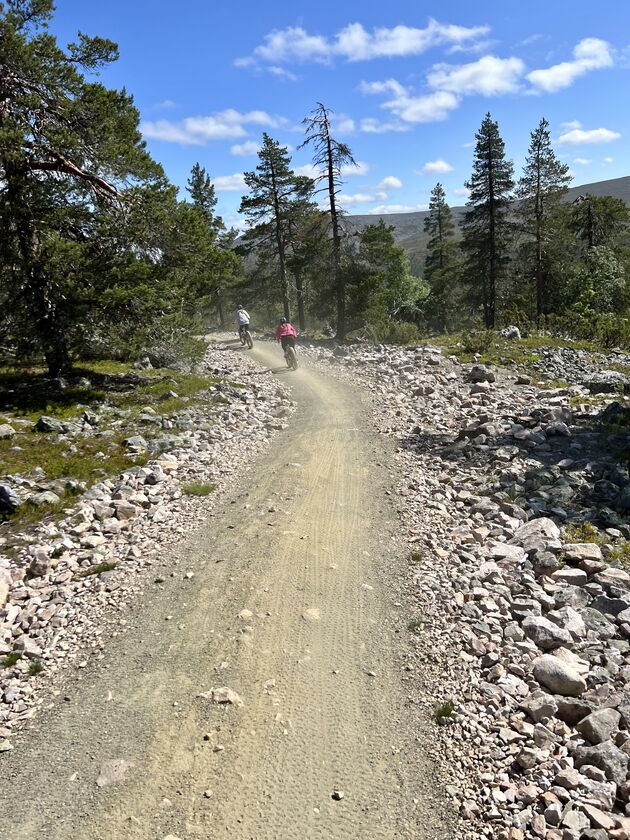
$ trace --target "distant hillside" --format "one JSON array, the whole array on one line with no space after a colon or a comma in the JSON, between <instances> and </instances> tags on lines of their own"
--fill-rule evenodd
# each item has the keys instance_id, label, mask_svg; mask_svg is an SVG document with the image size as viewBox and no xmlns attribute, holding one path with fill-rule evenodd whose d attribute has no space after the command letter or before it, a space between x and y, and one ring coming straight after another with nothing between
<instances>
[{"instance_id":1,"label":"distant hillside","mask_svg":"<svg viewBox=\"0 0 630 840\"><path fill-rule=\"evenodd\" d=\"M345 225L358 231L370 224L375 224L380 217L385 223L394 227L394 234L397 242L404 247L410 259L414 273L420 273L423 264L426 246L426 237L423 230L424 220L427 215L427 211L416 211L418 212L377 215L350 215L345 218ZM567 194L567 201L572 201L580 195L587 194L600 196L609 195L620 198L630 206L630 175L625 177L571 187ZM454 221L459 225L466 210L465 206L453 206L452 209Z\"/></svg>"}]
</instances>

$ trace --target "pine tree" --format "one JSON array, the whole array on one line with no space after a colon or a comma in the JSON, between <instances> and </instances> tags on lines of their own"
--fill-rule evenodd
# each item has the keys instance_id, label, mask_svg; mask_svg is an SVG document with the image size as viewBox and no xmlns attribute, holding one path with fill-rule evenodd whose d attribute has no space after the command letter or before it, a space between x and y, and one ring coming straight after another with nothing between
<instances>
[{"instance_id":1,"label":"pine tree","mask_svg":"<svg viewBox=\"0 0 630 840\"><path fill-rule=\"evenodd\" d=\"M450 315L454 307L454 298L459 270L455 237L455 226L452 219L452 212L446 200L446 195L442 184L438 182L431 192L428 215L424 219L424 231L428 238L423 279L429 284L430 292L423 308L428 321L439 330L445 329L451 320Z\"/></svg>"},{"instance_id":2,"label":"pine tree","mask_svg":"<svg viewBox=\"0 0 630 840\"><path fill-rule=\"evenodd\" d=\"M225 226L221 217L216 215L215 211L218 200L216 196L214 184L204 168L198 162L193 165L189 179L187 181L187 190L191 197L192 203L201 209L205 216L211 229L215 231L217 234L225 230Z\"/></svg>"},{"instance_id":3,"label":"pine tree","mask_svg":"<svg viewBox=\"0 0 630 840\"><path fill-rule=\"evenodd\" d=\"M226 266L230 265L230 257L227 253L229 249L222 247L225 240L225 226L222 218L216 214L217 199L214 186L211 179L204 168L198 162L193 165L186 189L190 196L193 205L203 216L213 243L226 252L224 259ZM210 288L210 293L215 305L221 328L225 328L225 315L224 302L225 288L228 271L224 272L214 272L211 278L210 265L208 281Z\"/></svg>"},{"instance_id":4,"label":"pine tree","mask_svg":"<svg viewBox=\"0 0 630 840\"><path fill-rule=\"evenodd\" d=\"M71 368L69 334L80 326L79 319L92 318L93 302L92 274L80 266L102 215L116 208L123 191L135 183L159 177L161 169L150 159L138 128L139 116L128 93L109 89L85 78L118 58L117 46L109 40L79 34L77 42L62 50L48 30L54 6L53 0L5 0L0 6L0 226L0 286L9 289L3 307L10 307L37 349L43 351L52 377Z\"/></svg>"},{"instance_id":5,"label":"pine tree","mask_svg":"<svg viewBox=\"0 0 630 840\"><path fill-rule=\"evenodd\" d=\"M628 207L622 199L611 196L603 196L587 195L580 196L574 201L570 212L569 227L576 237L589 248L605 245L614 248L618 244L623 233L627 238L630 219L630 212Z\"/></svg>"},{"instance_id":6,"label":"pine tree","mask_svg":"<svg viewBox=\"0 0 630 840\"><path fill-rule=\"evenodd\" d=\"M337 323L336 336L338 340L344 340L346 332L346 304L345 277L342 268L340 216L341 212L337 204L337 196L342 183L342 170L345 165L356 165L350 149L347 145L336 140L331 133L330 111L320 102L309 117L305 118L303 122L306 128L306 139L300 147L312 145L314 150L313 165L322 173L314 180L326 182L332 237L332 271L337 303Z\"/></svg>"},{"instance_id":7,"label":"pine tree","mask_svg":"<svg viewBox=\"0 0 630 840\"><path fill-rule=\"evenodd\" d=\"M305 192L312 192L312 181L295 175L290 166L291 161L287 149L265 133L261 149L258 154L260 162L255 172L245 172L244 179L251 192L242 198L239 212L246 216L251 226L244 239L258 250L259 264L269 261L270 255L277 264L285 318L291 319L289 276L287 265L287 253L289 238L289 222L294 201L303 199Z\"/></svg>"},{"instance_id":8,"label":"pine tree","mask_svg":"<svg viewBox=\"0 0 630 840\"><path fill-rule=\"evenodd\" d=\"M287 266L294 280L296 296L298 323L301 331L306 330L306 310L307 284L310 277L319 274L318 270L328 251L328 244L324 222L324 215L312 199L314 185L312 179L299 175L295 180L295 194L288 210Z\"/></svg>"},{"instance_id":9,"label":"pine tree","mask_svg":"<svg viewBox=\"0 0 630 840\"><path fill-rule=\"evenodd\" d=\"M547 292L551 266L550 252L552 244L557 238L555 228L559 220L558 207L571 179L568 165L562 163L557 157L552 147L548 121L542 118L539 125L532 133L524 170L516 188L516 195L521 201L518 211L521 226L529 241L525 246L524 251L528 261L533 249L532 265L536 291L536 315L538 320L548 310L549 300Z\"/></svg>"},{"instance_id":10,"label":"pine tree","mask_svg":"<svg viewBox=\"0 0 630 840\"><path fill-rule=\"evenodd\" d=\"M512 161L505 159L504 143L500 135L498 125L487 113L477 134L472 177L466 184L470 194L467 205L470 209L466 212L463 223L463 247L466 258L466 274L470 284L480 283L480 289L473 288L473 300L481 299L485 326L489 329L495 327L497 293L504 278L508 261L511 235L511 225L508 219L508 209L511 192L514 186Z\"/></svg>"}]
</instances>

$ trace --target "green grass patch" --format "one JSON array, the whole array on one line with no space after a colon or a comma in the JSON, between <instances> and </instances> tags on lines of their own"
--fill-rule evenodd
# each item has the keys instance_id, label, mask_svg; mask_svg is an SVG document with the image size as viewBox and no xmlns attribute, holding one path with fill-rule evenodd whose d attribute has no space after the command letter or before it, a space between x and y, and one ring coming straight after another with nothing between
<instances>
[{"instance_id":1,"label":"green grass patch","mask_svg":"<svg viewBox=\"0 0 630 840\"><path fill-rule=\"evenodd\" d=\"M568 381L561 379L547 379L541 380L533 379L531 384L543 390L547 390L566 389L569 385Z\"/></svg>"},{"instance_id":2,"label":"green grass patch","mask_svg":"<svg viewBox=\"0 0 630 840\"><path fill-rule=\"evenodd\" d=\"M606 558L607 562L622 566L626 571L630 570L630 541L625 540L614 545L614 548Z\"/></svg>"},{"instance_id":3,"label":"green grass patch","mask_svg":"<svg viewBox=\"0 0 630 840\"><path fill-rule=\"evenodd\" d=\"M14 514L4 514L0 515L0 523L2 523L2 529L0 532L5 535L9 532L15 532L29 527L47 518L61 514L65 507L72 503L69 497L63 496L58 503L36 506L28 504L22 504Z\"/></svg>"},{"instance_id":4,"label":"green grass patch","mask_svg":"<svg viewBox=\"0 0 630 840\"><path fill-rule=\"evenodd\" d=\"M420 632L424 629L424 620L421 618L415 618L408 623L407 628L409 631L416 634Z\"/></svg>"},{"instance_id":5,"label":"green grass patch","mask_svg":"<svg viewBox=\"0 0 630 840\"><path fill-rule=\"evenodd\" d=\"M586 521L581 523L570 523L565 526L563 536L564 542L569 544L578 543L592 543L602 545L610 542L610 538L606 535L601 533L598 528L590 522Z\"/></svg>"},{"instance_id":6,"label":"green grass patch","mask_svg":"<svg viewBox=\"0 0 630 840\"><path fill-rule=\"evenodd\" d=\"M10 439L0 441L0 469L2 474L9 474L13 472L28 473L38 467L43 470L47 478L52 480L69 478L90 483L101 478L103 474L113 475L133 465L143 465L149 458L148 453L130 456L121 444L132 432L126 430L115 433L112 437L78 436L70 441L55 443L49 438L42 439L41 434L34 432L19 432Z\"/></svg>"},{"instance_id":7,"label":"green grass patch","mask_svg":"<svg viewBox=\"0 0 630 840\"><path fill-rule=\"evenodd\" d=\"M13 667L19 661L22 659L22 653L18 652L11 652L3 657L0 661L0 665L5 668Z\"/></svg>"},{"instance_id":8,"label":"green grass patch","mask_svg":"<svg viewBox=\"0 0 630 840\"><path fill-rule=\"evenodd\" d=\"M451 700L447 700L442 703L437 705L434 710L434 717L436 722L440 723L446 719L452 717L455 707Z\"/></svg>"},{"instance_id":9,"label":"green grass patch","mask_svg":"<svg viewBox=\"0 0 630 840\"><path fill-rule=\"evenodd\" d=\"M409 562L412 564L417 564L421 563L423 559L423 555L421 553L417 552L412 552L409 557Z\"/></svg>"},{"instance_id":10,"label":"green grass patch","mask_svg":"<svg viewBox=\"0 0 630 840\"><path fill-rule=\"evenodd\" d=\"M44 666L40 660L32 660L29 664L28 672L29 676L33 677L39 674L44 670Z\"/></svg>"},{"instance_id":11,"label":"green grass patch","mask_svg":"<svg viewBox=\"0 0 630 840\"><path fill-rule=\"evenodd\" d=\"M534 334L519 340L506 340L492 330L479 330L463 333L457 333L440 336L428 342L443 347L448 354L456 355L462 362L473 363L475 355L479 357L477 361L483 364L490 364L504 367L529 368L540 360L540 350L544 348L561 348L582 349L592 352L597 352L598 348L590 342L582 341L568 341L544 334Z\"/></svg>"},{"instance_id":12,"label":"green grass patch","mask_svg":"<svg viewBox=\"0 0 630 840\"><path fill-rule=\"evenodd\" d=\"M104 562L81 570L77 573L77 577L82 578L86 578L95 575L99 575L103 573L115 570L117 566L117 562Z\"/></svg>"},{"instance_id":13,"label":"green grass patch","mask_svg":"<svg viewBox=\"0 0 630 840\"><path fill-rule=\"evenodd\" d=\"M212 493L216 490L216 484L208 484L197 482L193 482L182 485L182 492L187 495L194 496L206 496Z\"/></svg>"}]
</instances>

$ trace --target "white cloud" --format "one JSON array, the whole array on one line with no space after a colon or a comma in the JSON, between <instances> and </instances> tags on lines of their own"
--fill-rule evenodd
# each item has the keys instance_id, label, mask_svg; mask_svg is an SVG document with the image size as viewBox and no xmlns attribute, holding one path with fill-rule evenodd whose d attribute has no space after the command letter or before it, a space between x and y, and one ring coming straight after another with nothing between
<instances>
[{"instance_id":1,"label":"white cloud","mask_svg":"<svg viewBox=\"0 0 630 840\"><path fill-rule=\"evenodd\" d=\"M256 155L260 148L260 144L255 141L245 141L244 143L232 145L230 149L230 153L235 156L246 157Z\"/></svg>"},{"instance_id":2,"label":"white cloud","mask_svg":"<svg viewBox=\"0 0 630 840\"><path fill-rule=\"evenodd\" d=\"M289 71L282 67L276 65L272 65L267 68L269 73L277 77L285 79L289 81L296 81L298 77L293 73Z\"/></svg>"},{"instance_id":3,"label":"white cloud","mask_svg":"<svg viewBox=\"0 0 630 840\"><path fill-rule=\"evenodd\" d=\"M591 163L590 159L582 158L583 157L579 157L574 159L575 164L584 166L589 164L590 163Z\"/></svg>"},{"instance_id":4,"label":"white cloud","mask_svg":"<svg viewBox=\"0 0 630 840\"><path fill-rule=\"evenodd\" d=\"M610 44L602 39L594 38L585 38L576 45L573 51L573 61L567 61L557 64L545 69L534 70L527 75L527 79L538 89L548 93L552 93L570 86L579 77L591 70L609 67L614 63Z\"/></svg>"},{"instance_id":5,"label":"white cloud","mask_svg":"<svg viewBox=\"0 0 630 840\"><path fill-rule=\"evenodd\" d=\"M369 170L369 164L359 161L354 165L346 165L342 167L341 173L342 177L352 177L366 174ZM315 179L322 177L323 172L310 163L293 168L296 175L301 175Z\"/></svg>"},{"instance_id":6,"label":"white cloud","mask_svg":"<svg viewBox=\"0 0 630 840\"><path fill-rule=\"evenodd\" d=\"M303 27L289 27L268 33L249 57L236 59L235 66L248 67L260 61L276 65L289 62L308 62L330 63L336 56L351 62L387 57L418 55L433 47L443 45L464 45L479 39L488 33L490 27L484 26L466 27L450 24L443 24L431 18L424 29L400 25L390 28L380 26L369 31L359 22L352 23L339 30L331 37L307 32Z\"/></svg>"},{"instance_id":7,"label":"white cloud","mask_svg":"<svg viewBox=\"0 0 630 840\"><path fill-rule=\"evenodd\" d=\"M601 128L586 130L579 128L575 128L560 135L557 142L561 145L597 144L611 142L620 138L622 134L605 128Z\"/></svg>"},{"instance_id":8,"label":"white cloud","mask_svg":"<svg viewBox=\"0 0 630 840\"><path fill-rule=\"evenodd\" d=\"M364 175L368 172L370 168L368 164L362 161L358 161L353 165L347 165L342 167L341 174L347 177L355 176Z\"/></svg>"},{"instance_id":9,"label":"white cloud","mask_svg":"<svg viewBox=\"0 0 630 840\"><path fill-rule=\"evenodd\" d=\"M244 190L246 189L243 173L236 173L236 174L224 176L220 176L214 179L213 183L217 192L232 192Z\"/></svg>"},{"instance_id":10,"label":"white cloud","mask_svg":"<svg viewBox=\"0 0 630 840\"><path fill-rule=\"evenodd\" d=\"M430 86L435 89L461 95L476 94L491 96L515 92L519 87L519 82L525 71L525 64L520 58L512 57L504 59L489 55L474 62L457 66L442 64L435 65L429 73L427 78Z\"/></svg>"},{"instance_id":11,"label":"white cloud","mask_svg":"<svg viewBox=\"0 0 630 840\"><path fill-rule=\"evenodd\" d=\"M233 109L228 109L208 116L188 117L181 121L175 122L166 120L148 121L142 122L140 128L145 137L152 139L178 143L185 145L203 145L212 140L237 139L248 135L245 126L250 124L259 126L274 127L284 124L284 120L270 115L263 111L253 111L242 113Z\"/></svg>"},{"instance_id":12,"label":"white cloud","mask_svg":"<svg viewBox=\"0 0 630 840\"><path fill-rule=\"evenodd\" d=\"M401 204L383 204L373 208L369 212L370 215L381 215L401 213L405 213L423 211L428 209L428 205L424 204L409 205Z\"/></svg>"},{"instance_id":13,"label":"white cloud","mask_svg":"<svg viewBox=\"0 0 630 840\"><path fill-rule=\"evenodd\" d=\"M468 198L470 194L470 192L467 188L463 187L461 188L456 188L452 190L453 194L459 197L463 197Z\"/></svg>"},{"instance_id":14,"label":"white cloud","mask_svg":"<svg viewBox=\"0 0 630 840\"><path fill-rule=\"evenodd\" d=\"M442 158L437 159L426 163L425 164L422 169L422 174L443 174L451 172L455 169L453 166Z\"/></svg>"},{"instance_id":15,"label":"white cloud","mask_svg":"<svg viewBox=\"0 0 630 840\"><path fill-rule=\"evenodd\" d=\"M333 116L332 121L332 128L334 132L341 134L347 134L355 132L355 123L353 119L343 114L338 114Z\"/></svg>"},{"instance_id":16,"label":"white cloud","mask_svg":"<svg viewBox=\"0 0 630 840\"><path fill-rule=\"evenodd\" d=\"M381 190L385 190L396 189L402 188L403 184L401 180L395 176L387 176L381 180L381 182L377 185L377 189Z\"/></svg>"},{"instance_id":17,"label":"white cloud","mask_svg":"<svg viewBox=\"0 0 630 840\"><path fill-rule=\"evenodd\" d=\"M502 59L491 56L485 56L477 61L462 65L437 64L428 72L427 81L432 92L417 95L395 79L361 83L360 89L364 94L383 95L388 97L380 106L391 111L404 123L426 123L446 120L451 112L460 106L462 96L474 94L489 96L518 92L521 79L525 72L525 63L519 58Z\"/></svg>"},{"instance_id":18,"label":"white cloud","mask_svg":"<svg viewBox=\"0 0 630 840\"><path fill-rule=\"evenodd\" d=\"M340 193L337 197L341 206L347 208L362 204L371 203L378 199L378 195L360 193L348 194Z\"/></svg>"},{"instance_id":19,"label":"white cloud","mask_svg":"<svg viewBox=\"0 0 630 840\"><path fill-rule=\"evenodd\" d=\"M422 123L440 121L446 119L450 111L456 108L459 104L458 98L448 91L438 91L425 95L415 96L406 88L393 78L385 81L366 83L362 83L361 88L362 92L369 94L389 94L391 98L382 103L382 107L390 110L403 121L410 123Z\"/></svg>"},{"instance_id":20,"label":"white cloud","mask_svg":"<svg viewBox=\"0 0 630 840\"><path fill-rule=\"evenodd\" d=\"M294 173L297 175L308 177L314 180L321 175L321 171L317 169L314 165L309 163L309 164L302 165L294 168Z\"/></svg>"},{"instance_id":21,"label":"white cloud","mask_svg":"<svg viewBox=\"0 0 630 840\"><path fill-rule=\"evenodd\" d=\"M395 79L389 79L384 81L368 82L362 81L360 85L360 91L365 94L371 95L386 94L391 94L396 97L405 96L408 90Z\"/></svg>"},{"instance_id":22,"label":"white cloud","mask_svg":"<svg viewBox=\"0 0 630 840\"><path fill-rule=\"evenodd\" d=\"M607 156L603 158L603 163L606 164L610 164L614 162L614 158L609 156Z\"/></svg>"},{"instance_id":23,"label":"white cloud","mask_svg":"<svg viewBox=\"0 0 630 840\"><path fill-rule=\"evenodd\" d=\"M397 122L382 122L374 118L365 118L360 121L360 132L367 133L378 134L392 132L404 132L409 130L410 126Z\"/></svg>"}]
</instances>

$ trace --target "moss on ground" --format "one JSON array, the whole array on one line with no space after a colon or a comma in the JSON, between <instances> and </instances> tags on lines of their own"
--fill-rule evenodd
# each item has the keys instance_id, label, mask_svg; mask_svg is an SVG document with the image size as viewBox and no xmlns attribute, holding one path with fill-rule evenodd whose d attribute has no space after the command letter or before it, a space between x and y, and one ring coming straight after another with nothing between
<instances>
[{"instance_id":1,"label":"moss on ground","mask_svg":"<svg viewBox=\"0 0 630 840\"><path fill-rule=\"evenodd\" d=\"M168 369L134 370L131 364L114 361L91 361L78 363L72 376L89 378L91 387L51 388L46 370L41 367L0 368L0 422L13 425L17 434L0 442L0 477L14 473L37 475L40 469L43 473L42 480L60 482L55 491L60 498L60 503L38 507L25 503L11 516L5 517L0 530L3 536L10 536L45 519L57 518L72 503L77 488L64 487L64 480L78 482L88 487L104 478L117 475L129 467L145 464L151 455L147 452L132 454L122 445L125 439L137 433L151 438L152 432L134 422L144 406L151 405L161 417L169 417L194 406L220 404L221 396L207 397L206 390L223 380L217 377L186 373ZM77 419L88 409L98 412L100 422L95 432L70 436L59 442L56 435L37 432L23 420L35 422L43 414L63 420ZM123 429L111 427L120 411L128 412ZM178 396L159 399L171 390ZM99 429L110 431L107 436L99 435Z\"/></svg>"},{"instance_id":2,"label":"moss on ground","mask_svg":"<svg viewBox=\"0 0 630 840\"><path fill-rule=\"evenodd\" d=\"M590 352L598 352L598 348L590 342L579 341L573 342L546 335L533 335L517 340L506 340L493 331L474 331L469 333L459 333L440 336L426 343L442 346L447 353L455 355L463 362L472 362L477 354L479 363L527 369L540 360L540 350L547 348L570 348L576 350L586 350Z\"/></svg>"}]
</instances>

